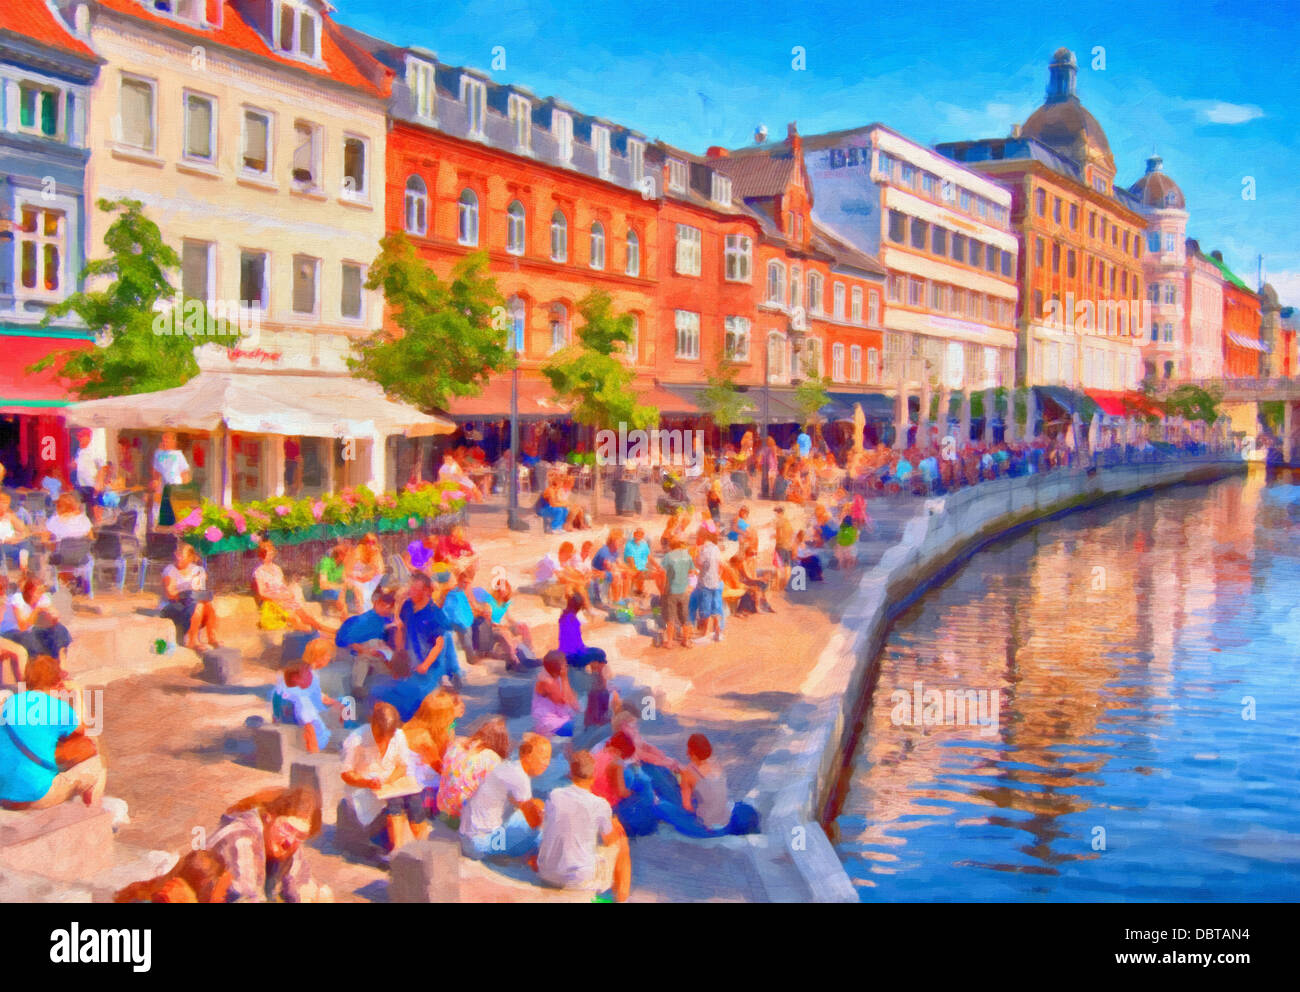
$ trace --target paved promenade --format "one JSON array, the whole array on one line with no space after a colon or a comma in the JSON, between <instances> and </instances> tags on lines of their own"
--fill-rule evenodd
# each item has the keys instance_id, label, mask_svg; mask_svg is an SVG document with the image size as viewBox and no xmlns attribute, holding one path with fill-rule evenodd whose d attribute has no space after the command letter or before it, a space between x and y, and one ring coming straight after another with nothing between
<instances>
[{"instance_id":1,"label":"paved promenade","mask_svg":"<svg viewBox=\"0 0 1300 992\"><path fill-rule=\"evenodd\" d=\"M754 800L758 771L800 699L799 689L812 672L862 568L871 564L898 538L905 518L921 510L920 500L874 500L869 508L878 525L874 541L860 545L862 565L850 575L828 568L825 582L773 597L777 613L731 620L723 644L700 640L692 649L656 648L631 625L603 623L587 627L587 641L607 649L615 682L649 686L663 705L642 727L647 740L681 758L688 734L707 733L727 770L732 797ZM194 656L181 650L171 657L140 656L141 675L120 664L96 671L107 677L103 746L110 762L109 793L127 800L133 822L119 832L119 840L140 847L184 851L202 830L212 831L224 807L255 789L283 782L286 776L257 771L240 750L240 730L247 716L269 717L268 690L275 677L273 662L260 662L250 600L223 600L223 639L245 647L245 675L238 686L212 687L193 678ZM806 895L780 854L768 855L763 836L702 841L682 838L664 827L656 836L633 841L633 900L757 900L774 891L795 899ZM611 523L629 532L639 522L657 539L663 518L619 518L609 503L596 530L568 535L543 536L535 517L529 535L508 531L499 500L470 510L470 536L483 566L504 565L516 585L531 581L531 567L564 539L600 541ZM313 865L340 901L384 899L386 875L382 870L346 860L332 845L332 827L314 842ZM514 901L564 898L533 883L526 872L497 869L462 859L462 894L464 899ZM493 661L465 668L466 728L497 708L496 687L503 665ZM516 607L522 620L534 624L540 652L556 645L558 611L525 594ZM754 499L749 504L765 550L771 548L772 503ZM138 598L98 597L97 608L112 614L146 602ZM564 778L564 760L558 756L538 788L554 787ZM530 727L527 717L510 721L513 740ZM104 618L85 618L77 623L104 623ZM803 511L788 507L798 523Z\"/></svg>"}]
</instances>

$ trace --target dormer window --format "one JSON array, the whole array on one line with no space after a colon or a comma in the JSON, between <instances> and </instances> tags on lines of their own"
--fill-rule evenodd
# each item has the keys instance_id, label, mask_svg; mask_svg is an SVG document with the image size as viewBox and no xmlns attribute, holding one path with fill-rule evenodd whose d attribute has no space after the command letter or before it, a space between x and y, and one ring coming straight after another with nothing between
<instances>
[{"instance_id":1,"label":"dormer window","mask_svg":"<svg viewBox=\"0 0 1300 992\"><path fill-rule=\"evenodd\" d=\"M527 153L531 152L531 138L532 104L528 98L521 95L512 93L508 100L508 116L514 132L515 147L517 151Z\"/></svg>"},{"instance_id":2,"label":"dormer window","mask_svg":"<svg viewBox=\"0 0 1300 992\"><path fill-rule=\"evenodd\" d=\"M436 113L436 92L434 67L426 62L410 59L407 63L406 81L410 91L414 113L423 120L434 120Z\"/></svg>"},{"instance_id":3,"label":"dormer window","mask_svg":"<svg viewBox=\"0 0 1300 992\"><path fill-rule=\"evenodd\" d=\"M610 133L607 127L593 125L591 132L591 141L596 160L598 174L603 176L609 174L610 168Z\"/></svg>"},{"instance_id":4,"label":"dormer window","mask_svg":"<svg viewBox=\"0 0 1300 992\"><path fill-rule=\"evenodd\" d=\"M670 158L668 163L669 169L668 183L669 189L675 192L684 193L688 186L687 171L687 164L683 161Z\"/></svg>"},{"instance_id":5,"label":"dormer window","mask_svg":"<svg viewBox=\"0 0 1300 992\"><path fill-rule=\"evenodd\" d=\"M712 200L720 206L730 206L732 193L730 177L714 173L712 177Z\"/></svg>"},{"instance_id":6,"label":"dormer window","mask_svg":"<svg viewBox=\"0 0 1300 992\"><path fill-rule=\"evenodd\" d=\"M552 122L552 130L558 145L558 157L561 162L568 163L572 160L573 148L573 124L571 116L567 112L555 111Z\"/></svg>"},{"instance_id":7,"label":"dormer window","mask_svg":"<svg viewBox=\"0 0 1300 992\"><path fill-rule=\"evenodd\" d=\"M275 21L276 47L280 52L296 57L314 60L319 58L320 21L318 13L305 6L285 0L277 0L278 11Z\"/></svg>"},{"instance_id":8,"label":"dormer window","mask_svg":"<svg viewBox=\"0 0 1300 992\"><path fill-rule=\"evenodd\" d=\"M481 139L485 137L486 101L486 86L484 82L469 76L461 75L461 98L466 107L469 136Z\"/></svg>"},{"instance_id":9,"label":"dormer window","mask_svg":"<svg viewBox=\"0 0 1300 992\"><path fill-rule=\"evenodd\" d=\"M206 22L204 0L151 0L154 12L168 14L178 19L201 24Z\"/></svg>"},{"instance_id":10,"label":"dormer window","mask_svg":"<svg viewBox=\"0 0 1300 992\"><path fill-rule=\"evenodd\" d=\"M644 143L636 139L629 139L627 145L627 152L630 165L631 180L634 185L639 184L644 176Z\"/></svg>"}]
</instances>

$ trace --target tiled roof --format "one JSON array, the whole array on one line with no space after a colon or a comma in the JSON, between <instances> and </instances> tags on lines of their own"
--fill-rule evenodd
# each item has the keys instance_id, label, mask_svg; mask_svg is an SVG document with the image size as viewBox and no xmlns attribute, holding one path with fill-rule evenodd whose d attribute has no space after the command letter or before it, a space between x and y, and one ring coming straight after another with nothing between
<instances>
[{"instance_id":1,"label":"tiled roof","mask_svg":"<svg viewBox=\"0 0 1300 992\"><path fill-rule=\"evenodd\" d=\"M388 69L343 36L338 25L323 12L320 51L323 65L288 57L272 49L264 36L242 16L235 0L224 0L221 26L203 27L153 12L137 0L94 0L102 8L164 28L205 39L323 78L327 78L375 96L387 96L389 91ZM369 60L370 66L360 61ZM383 78L382 84L374 80Z\"/></svg>"},{"instance_id":2,"label":"tiled roof","mask_svg":"<svg viewBox=\"0 0 1300 992\"><path fill-rule=\"evenodd\" d=\"M782 195L791 183L795 166L794 160L788 153L784 156L748 155L737 157L723 156L707 159L709 166L731 178L733 195L743 198L762 198Z\"/></svg>"},{"instance_id":3,"label":"tiled roof","mask_svg":"<svg viewBox=\"0 0 1300 992\"><path fill-rule=\"evenodd\" d=\"M0 0L0 34L13 34L67 52L93 59L95 55L89 47L72 33L67 24L52 11L43 0Z\"/></svg>"}]
</instances>

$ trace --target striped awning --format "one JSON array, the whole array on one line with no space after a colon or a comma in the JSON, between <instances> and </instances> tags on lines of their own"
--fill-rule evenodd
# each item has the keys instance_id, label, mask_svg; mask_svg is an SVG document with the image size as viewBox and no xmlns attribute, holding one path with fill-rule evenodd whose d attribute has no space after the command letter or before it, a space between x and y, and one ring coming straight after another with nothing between
<instances>
[{"instance_id":1,"label":"striped awning","mask_svg":"<svg viewBox=\"0 0 1300 992\"><path fill-rule=\"evenodd\" d=\"M1255 351L1263 353L1269 353L1270 349L1265 343L1230 331L1224 331L1231 343L1243 349Z\"/></svg>"}]
</instances>

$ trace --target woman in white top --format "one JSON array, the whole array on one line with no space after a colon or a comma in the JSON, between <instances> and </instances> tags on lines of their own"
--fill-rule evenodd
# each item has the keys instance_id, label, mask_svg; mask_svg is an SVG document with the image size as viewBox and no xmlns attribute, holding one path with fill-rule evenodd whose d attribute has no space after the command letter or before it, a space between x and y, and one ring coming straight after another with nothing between
<instances>
[{"instance_id":1,"label":"woman in white top","mask_svg":"<svg viewBox=\"0 0 1300 992\"><path fill-rule=\"evenodd\" d=\"M216 633L216 613L210 598L206 592L207 571L199 564L197 552L190 544L180 543L174 554L174 563L167 566L162 573L164 597L160 605L160 613L175 623L179 639L183 639L184 647L199 650L199 633L206 633L210 648L219 648Z\"/></svg>"},{"instance_id":2,"label":"woman in white top","mask_svg":"<svg viewBox=\"0 0 1300 992\"><path fill-rule=\"evenodd\" d=\"M188 483L190 479L189 465L184 455L178 448L175 433L169 431L162 435L159 449L155 452L153 460L153 488L158 497L158 514L157 523L160 528L169 527L177 522L171 499L173 487Z\"/></svg>"},{"instance_id":3,"label":"woman in white top","mask_svg":"<svg viewBox=\"0 0 1300 992\"><path fill-rule=\"evenodd\" d=\"M30 530L20 517L11 509L11 495L5 491L0 491L0 553L8 562L16 564L25 572L30 551Z\"/></svg>"},{"instance_id":4,"label":"woman in white top","mask_svg":"<svg viewBox=\"0 0 1300 992\"><path fill-rule=\"evenodd\" d=\"M71 492L65 492L57 498L55 515L46 522L45 528L52 541L56 543L71 538L93 539L93 525L81 506L77 496Z\"/></svg>"}]
</instances>

